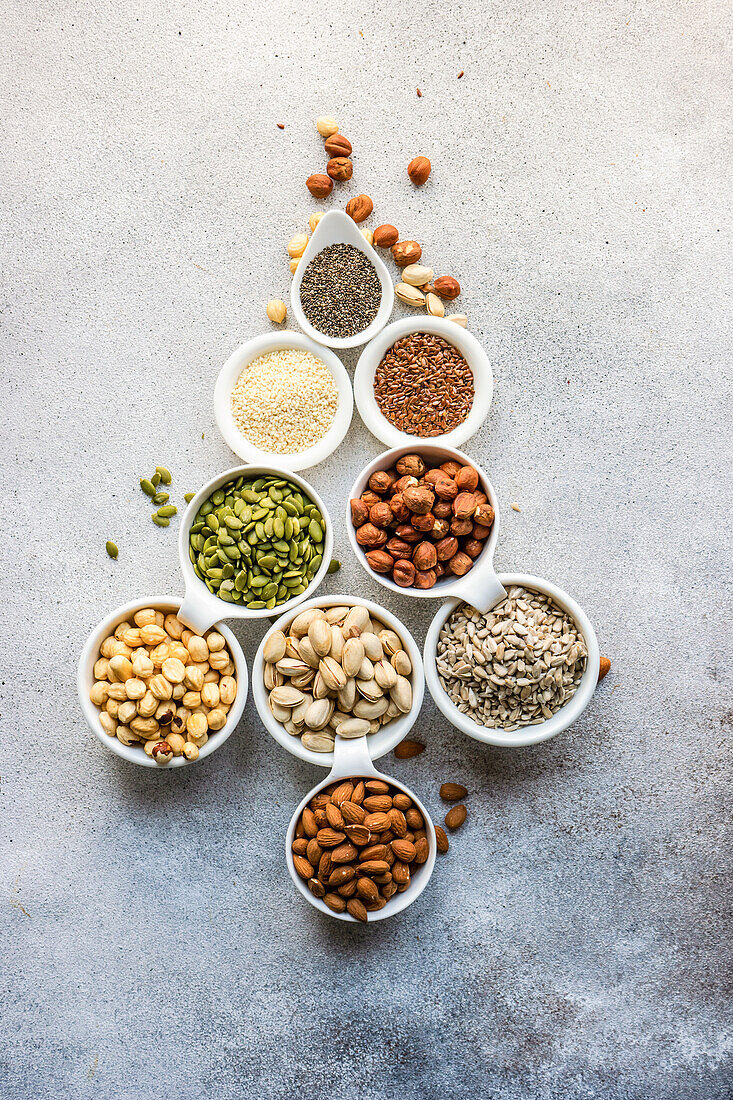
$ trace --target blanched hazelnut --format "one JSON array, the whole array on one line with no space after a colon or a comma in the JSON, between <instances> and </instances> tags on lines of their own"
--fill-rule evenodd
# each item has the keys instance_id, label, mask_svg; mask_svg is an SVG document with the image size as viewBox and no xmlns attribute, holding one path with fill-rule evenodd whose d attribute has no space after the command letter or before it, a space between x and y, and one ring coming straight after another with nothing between
<instances>
[{"instance_id":1,"label":"blanched hazelnut","mask_svg":"<svg viewBox=\"0 0 733 1100\"><path fill-rule=\"evenodd\" d=\"M157 764L162 765L169 763L173 756L173 751L168 741L162 740L153 745L151 753L152 758Z\"/></svg>"}]
</instances>

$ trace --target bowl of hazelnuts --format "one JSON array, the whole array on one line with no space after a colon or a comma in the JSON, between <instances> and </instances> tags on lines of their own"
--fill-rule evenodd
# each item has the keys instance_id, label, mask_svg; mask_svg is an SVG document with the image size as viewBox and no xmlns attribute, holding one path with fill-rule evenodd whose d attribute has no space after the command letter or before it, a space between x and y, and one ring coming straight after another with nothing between
<instances>
[{"instance_id":1,"label":"bowl of hazelnuts","mask_svg":"<svg viewBox=\"0 0 733 1100\"><path fill-rule=\"evenodd\" d=\"M498 506L495 491L483 470L460 451L426 444L418 447L397 448L383 453L363 470L353 486L348 504L347 529L354 552L368 573L392 592L425 598L460 597L479 609L488 609L504 593L493 568L493 556L498 534Z\"/></svg>"}]
</instances>

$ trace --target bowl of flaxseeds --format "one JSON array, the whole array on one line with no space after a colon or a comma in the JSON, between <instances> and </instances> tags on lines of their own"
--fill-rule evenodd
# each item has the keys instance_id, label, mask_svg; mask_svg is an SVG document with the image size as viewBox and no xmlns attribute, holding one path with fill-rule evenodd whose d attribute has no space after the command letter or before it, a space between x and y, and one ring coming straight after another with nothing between
<instances>
[{"instance_id":1,"label":"bowl of flaxseeds","mask_svg":"<svg viewBox=\"0 0 733 1100\"><path fill-rule=\"evenodd\" d=\"M386 324L392 312L394 297L392 281L386 266L352 219L342 211L333 210L321 218L297 266L291 289L291 306L299 325L310 338L329 347L344 348L360 346L373 338Z\"/></svg>"},{"instance_id":2,"label":"bowl of flaxseeds","mask_svg":"<svg viewBox=\"0 0 733 1100\"><path fill-rule=\"evenodd\" d=\"M441 318L422 317L418 319L410 318L392 323L375 336L363 350L354 376L354 395L362 420L373 434L390 447L399 447L423 441L453 447L459 446L477 431L487 416L493 394L493 373L488 357L476 338L458 325Z\"/></svg>"}]
</instances>

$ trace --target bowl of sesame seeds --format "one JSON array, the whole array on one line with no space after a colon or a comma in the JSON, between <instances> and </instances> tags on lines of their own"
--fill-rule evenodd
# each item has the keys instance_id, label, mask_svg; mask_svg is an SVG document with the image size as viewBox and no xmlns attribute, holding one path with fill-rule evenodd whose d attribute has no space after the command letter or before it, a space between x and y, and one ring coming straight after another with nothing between
<instances>
[{"instance_id":1,"label":"bowl of sesame seeds","mask_svg":"<svg viewBox=\"0 0 733 1100\"><path fill-rule=\"evenodd\" d=\"M263 464L273 463L293 471L305 469L324 461L340 444L349 428L353 411L353 395L350 379L342 363L334 353L300 333L285 331L261 335L246 342L235 350L220 371L214 390L214 407L217 423L226 442L237 455L248 462Z\"/></svg>"},{"instance_id":2,"label":"bowl of sesame seeds","mask_svg":"<svg viewBox=\"0 0 733 1100\"><path fill-rule=\"evenodd\" d=\"M489 411L493 392L493 374L490 362L479 342L473 335L449 320L435 317L421 317L401 320L389 324L368 343L359 358L354 377L354 394L358 410L367 428L388 447L414 446L420 440L451 447L459 447L481 427Z\"/></svg>"}]
</instances>

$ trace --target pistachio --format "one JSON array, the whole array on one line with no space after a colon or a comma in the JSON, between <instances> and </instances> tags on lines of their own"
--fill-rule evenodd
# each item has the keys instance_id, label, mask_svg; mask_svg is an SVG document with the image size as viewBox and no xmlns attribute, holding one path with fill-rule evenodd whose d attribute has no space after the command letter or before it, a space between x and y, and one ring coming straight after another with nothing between
<instances>
[{"instance_id":1,"label":"pistachio","mask_svg":"<svg viewBox=\"0 0 733 1100\"><path fill-rule=\"evenodd\" d=\"M425 295L415 287L403 282L400 282L395 285L394 292L398 299L404 303L413 307L422 307L425 303Z\"/></svg>"}]
</instances>

